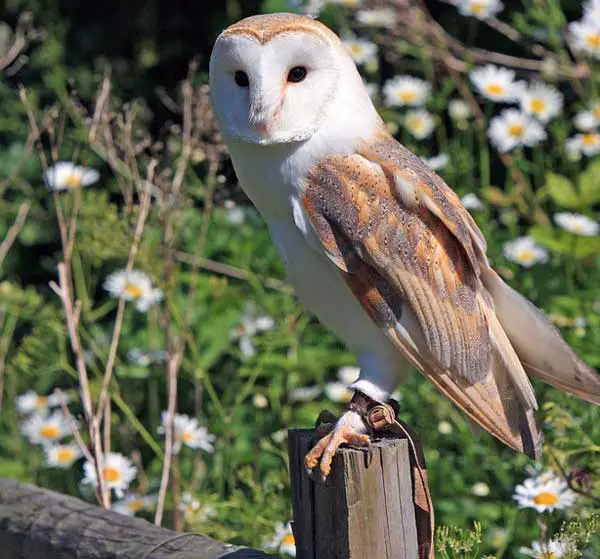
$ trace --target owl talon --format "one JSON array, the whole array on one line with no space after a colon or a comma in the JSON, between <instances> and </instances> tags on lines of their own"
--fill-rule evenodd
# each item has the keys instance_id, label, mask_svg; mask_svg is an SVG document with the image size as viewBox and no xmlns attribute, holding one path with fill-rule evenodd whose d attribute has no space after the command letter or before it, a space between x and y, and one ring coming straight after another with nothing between
<instances>
[{"instance_id":1,"label":"owl talon","mask_svg":"<svg viewBox=\"0 0 600 559\"><path fill-rule=\"evenodd\" d=\"M330 433L320 439L308 453L305 458L305 465L308 470L311 470L311 477L313 480L316 473L315 469L317 465L323 482L325 482L331 470L331 463L336 452L341 445L346 445L361 448L367 447L367 458L370 462L371 453L369 436L358 432L349 425L336 425Z\"/></svg>"}]
</instances>

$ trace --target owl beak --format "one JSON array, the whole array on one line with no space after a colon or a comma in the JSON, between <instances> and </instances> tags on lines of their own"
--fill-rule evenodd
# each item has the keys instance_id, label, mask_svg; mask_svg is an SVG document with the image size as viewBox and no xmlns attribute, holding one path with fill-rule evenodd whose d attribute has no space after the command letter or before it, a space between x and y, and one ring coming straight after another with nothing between
<instances>
[{"instance_id":1,"label":"owl beak","mask_svg":"<svg viewBox=\"0 0 600 559\"><path fill-rule=\"evenodd\" d=\"M259 93L254 95L251 92L249 123L256 133L262 136L267 136L270 132L270 126L272 119L272 112L271 105L268 100L269 99L269 95Z\"/></svg>"},{"instance_id":2,"label":"owl beak","mask_svg":"<svg viewBox=\"0 0 600 559\"><path fill-rule=\"evenodd\" d=\"M269 132L269 128L266 122L264 121L254 122L254 127L256 131L260 134L264 136L267 136Z\"/></svg>"}]
</instances>

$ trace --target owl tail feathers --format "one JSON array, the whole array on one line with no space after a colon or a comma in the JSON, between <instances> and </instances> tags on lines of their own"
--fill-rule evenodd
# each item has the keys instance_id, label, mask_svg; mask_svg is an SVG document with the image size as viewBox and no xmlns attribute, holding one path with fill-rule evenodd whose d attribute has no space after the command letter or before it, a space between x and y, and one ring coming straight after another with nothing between
<instances>
[{"instance_id":1,"label":"owl tail feathers","mask_svg":"<svg viewBox=\"0 0 600 559\"><path fill-rule=\"evenodd\" d=\"M420 351L406 340L412 337L398 329L389 333L390 337L398 346L411 363L467 416L470 425L476 425L485 430L509 447L525 454L532 458L537 459L541 456L542 442L535 420L533 407L525 402L514 382L513 375L507 369L506 362L497 351L493 351L489 369L483 377L474 382L461 376L440 370L435 361L429 358L426 351Z\"/></svg>"},{"instance_id":2,"label":"owl tail feathers","mask_svg":"<svg viewBox=\"0 0 600 559\"><path fill-rule=\"evenodd\" d=\"M580 359L568 345L547 318L530 302L510 287L492 270L488 268L482 271L482 280L495 303L495 313L527 373L559 389L570 393L582 399L600 405L600 375Z\"/></svg>"}]
</instances>

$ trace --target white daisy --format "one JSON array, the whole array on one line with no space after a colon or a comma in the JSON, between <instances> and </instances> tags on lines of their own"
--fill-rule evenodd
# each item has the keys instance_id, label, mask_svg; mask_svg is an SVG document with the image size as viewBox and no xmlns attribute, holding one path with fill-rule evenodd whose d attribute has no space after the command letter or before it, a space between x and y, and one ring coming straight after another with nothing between
<instances>
[{"instance_id":1,"label":"white daisy","mask_svg":"<svg viewBox=\"0 0 600 559\"><path fill-rule=\"evenodd\" d=\"M534 241L535 240L527 235L506 243L503 248L503 254L507 259L517 263L524 267L529 268L538 263L545 263L548 259L548 252Z\"/></svg>"},{"instance_id":2,"label":"white daisy","mask_svg":"<svg viewBox=\"0 0 600 559\"><path fill-rule=\"evenodd\" d=\"M346 366L340 368L337 373L338 380L348 386L357 381L360 375L360 368L353 366Z\"/></svg>"},{"instance_id":3,"label":"white daisy","mask_svg":"<svg viewBox=\"0 0 600 559\"><path fill-rule=\"evenodd\" d=\"M543 122L547 122L559 114L560 114L563 104L563 96L557 89L542 82L534 82L521 92L520 103L522 111L537 118Z\"/></svg>"},{"instance_id":4,"label":"white daisy","mask_svg":"<svg viewBox=\"0 0 600 559\"><path fill-rule=\"evenodd\" d=\"M250 303L240 320L240 325L230 332L230 338L238 341L241 354L244 359L251 357L256 353L253 341L253 337L258 333L272 329L276 323L270 315L258 315L256 307L253 303Z\"/></svg>"},{"instance_id":5,"label":"white daisy","mask_svg":"<svg viewBox=\"0 0 600 559\"><path fill-rule=\"evenodd\" d=\"M557 225L567 231L574 234L584 236L595 236L599 234L600 230L600 224L585 215L568 212L559 212L554 215L554 220Z\"/></svg>"},{"instance_id":6,"label":"white daisy","mask_svg":"<svg viewBox=\"0 0 600 559\"><path fill-rule=\"evenodd\" d=\"M467 193L460 199L462 204L466 209L473 210L479 210L483 208L483 204L476 194L472 193Z\"/></svg>"},{"instance_id":7,"label":"white daisy","mask_svg":"<svg viewBox=\"0 0 600 559\"><path fill-rule=\"evenodd\" d=\"M118 513L129 516L136 516L137 513L144 511L152 511L157 502L157 495L143 495L136 493L132 493L127 495L121 500L113 503L111 509Z\"/></svg>"},{"instance_id":8,"label":"white daisy","mask_svg":"<svg viewBox=\"0 0 600 559\"><path fill-rule=\"evenodd\" d=\"M588 132L592 131L598 126L599 122L593 111L590 110L578 111L573 119L573 123L576 128L581 131Z\"/></svg>"},{"instance_id":9,"label":"white daisy","mask_svg":"<svg viewBox=\"0 0 600 559\"><path fill-rule=\"evenodd\" d=\"M473 495L480 497L484 497L489 495L490 491L489 487L486 483L482 482L477 482L471 487L471 491Z\"/></svg>"},{"instance_id":10,"label":"white daisy","mask_svg":"<svg viewBox=\"0 0 600 559\"><path fill-rule=\"evenodd\" d=\"M51 408L54 407L58 407L63 405L67 405L71 402L71 398L68 394L61 390L54 390L48 397L48 404Z\"/></svg>"},{"instance_id":11,"label":"white daisy","mask_svg":"<svg viewBox=\"0 0 600 559\"><path fill-rule=\"evenodd\" d=\"M252 400L254 406L259 409L264 409L268 407L269 403L268 399L264 394L260 393L255 393Z\"/></svg>"},{"instance_id":12,"label":"white daisy","mask_svg":"<svg viewBox=\"0 0 600 559\"><path fill-rule=\"evenodd\" d=\"M76 461L82 457L83 453L77 444L73 443L69 443L67 444L53 444L45 446L44 450L46 455L46 462L49 467L61 468L65 469L71 467Z\"/></svg>"},{"instance_id":13,"label":"white daisy","mask_svg":"<svg viewBox=\"0 0 600 559\"><path fill-rule=\"evenodd\" d=\"M590 0L584 4L584 19L591 21L593 23L600 24L600 0Z\"/></svg>"},{"instance_id":14,"label":"white daisy","mask_svg":"<svg viewBox=\"0 0 600 559\"><path fill-rule=\"evenodd\" d=\"M322 391L322 389L318 386L308 386L306 387L298 387L290 390L289 395L290 401L295 402L311 401L319 397Z\"/></svg>"},{"instance_id":15,"label":"white daisy","mask_svg":"<svg viewBox=\"0 0 600 559\"><path fill-rule=\"evenodd\" d=\"M593 132L589 132L582 134L577 134L566 141L565 146L566 151L571 157L575 158L580 157L582 153L587 156L592 156L600 153L600 134Z\"/></svg>"},{"instance_id":16,"label":"white daisy","mask_svg":"<svg viewBox=\"0 0 600 559\"><path fill-rule=\"evenodd\" d=\"M472 112L471 108L468 103L461 99L451 99L448 104L448 111L450 118L456 121L463 121L467 120L472 117Z\"/></svg>"},{"instance_id":17,"label":"white daisy","mask_svg":"<svg viewBox=\"0 0 600 559\"><path fill-rule=\"evenodd\" d=\"M471 15L479 19L485 19L495 15L504 9L503 3L499 0L460 0L458 6L459 12L463 15Z\"/></svg>"},{"instance_id":18,"label":"white daisy","mask_svg":"<svg viewBox=\"0 0 600 559\"><path fill-rule=\"evenodd\" d=\"M224 206L227 211L226 217L228 222L235 225L241 225L245 220L246 214L243 207L238 206L233 200L227 200L224 202Z\"/></svg>"},{"instance_id":19,"label":"white daisy","mask_svg":"<svg viewBox=\"0 0 600 559\"><path fill-rule=\"evenodd\" d=\"M44 414L52 407L57 407L70 402L70 399L67 394L62 391L55 390L52 394L45 396L38 395L35 391L30 390L16 398L16 403L17 411L22 414L29 414L35 412Z\"/></svg>"},{"instance_id":20,"label":"white daisy","mask_svg":"<svg viewBox=\"0 0 600 559\"><path fill-rule=\"evenodd\" d=\"M161 289L153 287L152 279L149 275L137 270L132 270L128 276L125 270L121 270L112 273L104 282L103 286L106 291L115 298L119 298L123 292L125 301L135 301L135 306L138 311L146 312L149 307L159 302L163 299L163 293Z\"/></svg>"},{"instance_id":21,"label":"white daisy","mask_svg":"<svg viewBox=\"0 0 600 559\"><path fill-rule=\"evenodd\" d=\"M137 365L144 367L146 367L154 363L164 362L166 358L166 353L164 350L152 349L146 350L139 348L132 348L127 353L127 357L128 361Z\"/></svg>"},{"instance_id":22,"label":"white daisy","mask_svg":"<svg viewBox=\"0 0 600 559\"><path fill-rule=\"evenodd\" d=\"M561 478L557 476L552 472L548 471L537 476L526 479L523 483L516 486L513 498L517 501L519 508L533 508L539 513L561 509L571 506L574 502L576 498L576 493L569 489L567 483Z\"/></svg>"},{"instance_id":23,"label":"white daisy","mask_svg":"<svg viewBox=\"0 0 600 559\"><path fill-rule=\"evenodd\" d=\"M378 48L376 44L365 39L359 38L353 35L347 35L342 40L342 42L356 64L374 65L378 65Z\"/></svg>"},{"instance_id":24,"label":"white daisy","mask_svg":"<svg viewBox=\"0 0 600 559\"><path fill-rule=\"evenodd\" d=\"M421 106L426 103L431 91L431 85L427 82L421 79L407 75L403 75L394 77L386 82L383 88L384 104L387 106L397 107L402 106Z\"/></svg>"},{"instance_id":25,"label":"white daisy","mask_svg":"<svg viewBox=\"0 0 600 559\"><path fill-rule=\"evenodd\" d=\"M427 110L423 109L407 111L403 121L405 127L416 139L424 139L431 135L436 125L433 117Z\"/></svg>"},{"instance_id":26,"label":"white daisy","mask_svg":"<svg viewBox=\"0 0 600 559\"><path fill-rule=\"evenodd\" d=\"M286 523L288 524L278 523L275 527L275 533L270 543L265 546L270 549L276 549L279 553L291 556L292 557L296 557L296 547L294 535L292 529L291 522Z\"/></svg>"},{"instance_id":27,"label":"white daisy","mask_svg":"<svg viewBox=\"0 0 600 559\"><path fill-rule=\"evenodd\" d=\"M575 49L589 54L595 58L600 58L600 22L586 18L582 20L573 22L568 25L573 39L573 45Z\"/></svg>"},{"instance_id":28,"label":"white daisy","mask_svg":"<svg viewBox=\"0 0 600 559\"><path fill-rule=\"evenodd\" d=\"M179 502L178 506L179 510L183 513L185 521L188 523L197 522L204 522L216 516L217 512L215 508L209 504L201 505L200 501L191 492L184 492Z\"/></svg>"},{"instance_id":29,"label":"white daisy","mask_svg":"<svg viewBox=\"0 0 600 559\"><path fill-rule=\"evenodd\" d=\"M175 414L173 420L174 437L173 452L178 453L181 448L182 444L195 449L199 448L211 453L215 450L213 444L217 437L212 434L204 427L200 426L197 419L184 414ZM163 435L166 431L166 427L168 415L168 411L163 411L161 415L161 425L157 431Z\"/></svg>"},{"instance_id":30,"label":"white daisy","mask_svg":"<svg viewBox=\"0 0 600 559\"><path fill-rule=\"evenodd\" d=\"M473 84L479 93L488 99L495 102L508 102L517 100L524 85L520 82L515 82L515 71L489 64L475 69L470 72L469 76Z\"/></svg>"},{"instance_id":31,"label":"white daisy","mask_svg":"<svg viewBox=\"0 0 600 559\"><path fill-rule=\"evenodd\" d=\"M518 550L523 554L528 555L536 559L561 559L567 556L567 554L571 552L572 545L570 543L561 541L557 539L552 539L547 542L540 542L536 541L532 543L532 548L523 547Z\"/></svg>"},{"instance_id":32,"label":"white daisy","mask_svg":"<svg viewBox=\"0 0 600 559\"><path fill-rule=\"evenodd\" d=\"M107 488L114 490L117 497L121 498L137 474L137 469L131 460L119 453L110 452L103 456L103 465L101 474ZM90 461L86 461L84 465L84 478L81 483L92 485L98 487L98 481L95 464Z\"/></svg>"},{"instance_id":33,"label":"white daisy","mask_svg":"<svg viewBox=\"0 0 600 559\"><path fill-rule=\"evenodd\" d=\"M396 24L397 18L396 12L390 8L381 8L383 9L360 10L356 12L356 19L360 24L371 27L393 28Z\"/></svg>"},{"instance_id":34,"label":"white daisy","mask_svg":"<svg viewBox=\"0 0 600 559\"><path fill-rule=\"evenodd\" d=\"M201 506L200 501L189 492L184 492L182 496L178 505L179 510L184 514L185 521L189 523L193 521L196 514L200 509Z\"/></svg>"},{"instance_id":35,"label":"white daisy","mask_svg":"<svg viewBox=\"0 0 600 559\"><path fill-rule=\"evenodd\" d=\"M349 403L353 396L353 392L348 387L346 383L340 382L331 382L326 384L325 388L325 392L328 399L333 402L338 403Z\"/></svg>"},{"instance_id":36,"label":"white daisy","mask_svg":"<svg viewBox=\"0 0 600 559\"><path fill-rule=\"evenodd\" d=\"M542 126L535 120L527 115L516 109L504 109L500 115L491 119L488 131L488 135L492 144L501 152L507 152L519 146L525 146L532 147L544 140L547 136Z\"/></svg>"},{"instance_id":37,"label":"white daisy","mask_svg":"<svg viewBox=\"0 0 600 559\"><path fill-rule=\"evenodd\" d=\"M449 163L449 158L447 154L441 153L435 156L429 158L423 157L421 158L430 169L437 171L443 169Z\"/></svg>"},{"instance_id":38,"label":"white daisy","mask_svg":"<svg viewBox=\"0 0 600 559\"><path fill-rule=\"evenodd\" d=\"M94 169L76 165L71 162L59 161L44 171L44 176L45 182L48 188L55 191L66 191L88 186L96 183L99 179L99 172Z\"/></svg>"},{"instance_id":39,"label":"white daisy","mask_svg":"<svg viewBox=\"0 0 600 559\"><path fill-rule=\"evenodd\" d=\"M443 420L438 423L438 424L437 428L439 433L444 435L448 435L452 433L453 431L453 427L451 423L447 421Z\"/></svg>"},{"instance_id":40,"label":"white daisy","mask_svg":"<svg viewBox=\"0 0 600 559\"><path fill-rule=\"evenodd\" d=\"M35 414L21 424L21 432L28 438L31 443L44 445L56 443L63 438L72 434L72 428L71 424L61 411L55 411L50 415Z\"/></svg>"},{"instance_id":41,"label":"white daisy","mask_svg":"<svg viewBox=\"0 0 600 559\"><path fill-rule=\"evenodd\" d=\"M16 399L16 407L18 412L22 414L29 414L35 412L42 413L47 411L49 407L49 400L48 396L41 396L32 390L28 390L28 391L20 395Z\"/></svg>"}]
</instances>

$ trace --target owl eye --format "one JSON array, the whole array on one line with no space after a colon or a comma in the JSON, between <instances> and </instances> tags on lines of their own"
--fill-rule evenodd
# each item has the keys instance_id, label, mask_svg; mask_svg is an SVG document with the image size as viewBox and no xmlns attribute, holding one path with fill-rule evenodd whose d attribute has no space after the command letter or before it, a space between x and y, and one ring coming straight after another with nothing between
<instances>
[{"instance_id":1,"label":"owl eye","mask_svg":"<svg viewBox=\"0 0 600 559\"><path fill-rule=\"evenodd\" d=\"M234 78L236 83L239 87L245 88L249 87L249 80L248 76L245 72L241 71L236 71L235 74Z\"/></svg>"},{"instance_id":2,"label":"owl eye","mask_svg":"<svg viewBox=\"0 0 600 559\"><path fill-rule=\"evenodd\" d=\"M307 69L302 66L296 66L289 71L287 78L288 82L297 83L302 82L306 77L307 73Z\"/></svg>"}]
</instances>

